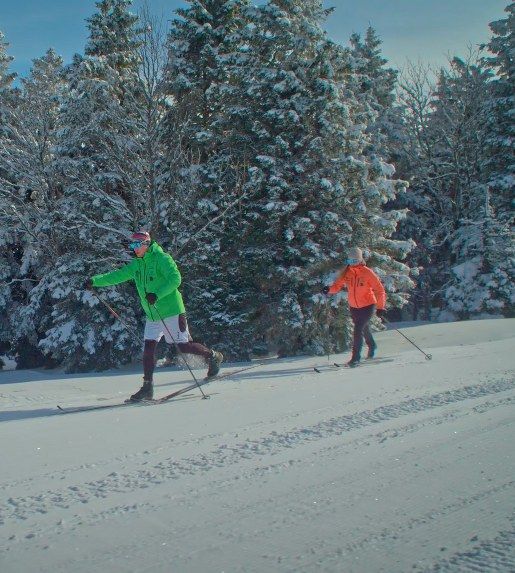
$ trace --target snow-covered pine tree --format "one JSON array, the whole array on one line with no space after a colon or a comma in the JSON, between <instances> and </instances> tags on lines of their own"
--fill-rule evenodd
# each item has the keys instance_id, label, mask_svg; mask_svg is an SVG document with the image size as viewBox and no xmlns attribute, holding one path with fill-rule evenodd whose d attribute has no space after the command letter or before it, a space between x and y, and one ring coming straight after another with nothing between
<instances>
[{"instance_id":1,"label":"snow-covered pine tree","mask_svg":"<svg viewBox=\"0 0 515 573\"><path fill-rule=\"evenodd\" d=\"M15 238L9 232L9 228L2 222L0 229L0 348L2 352L9 351L11 346L12 333L8 319L10 307L12 303L13 283L15 273L16 259L14 251ZM6 113L12 106L13 91L11 85L17 75L9 71L9 66L14 57L7 54L8 44L5 40L4 34L0 31L0 147L5 141L6 135L5 126L7 122ZM4 217L6 212L10 212L10 202L3 185L0 184L0 221ZM5 179L9 177L9 172L5 169L0 160L0 179Z\"/></svg>"},{"instance_id":2,"label":"snow-covered pine tree","mask_svg":"<svg viewBox=\"0 0 515 573\"><path fill-rule=\"evenodd\" d=\"M40 354L36 347L44 332L51 309L49 297L43 286L47 273L51 271L59 251L59 241L54 231L57 224L55 207L62 193L61 181L55 162L55 146L58 126L59 100L65 90L62 72L62 59L50 49L44 57L35 60L29 77L21 80L21 88L4 108L4 128L0 140L0 211L2 234L6 255L10 259L12 275L11 279L13 296L8 312L15 350L19 355L18 366L34 365L34 361Z\"/></svg>"},{"instance_id":3,"label":"snow-covered pine tree","mask_svg":"<svg viewBox=\"0 0 515 573\"><path fill-rule=\"evenodd\" d=\"M138 50L140 43L137 34L138 17L129 11L133 0L103 0L96 2L97 12L87 19L90 35L85 50L85 55L105 59L106 65L115 70L120 78L132 79L139 62ZM119 91L123 91L124 87L120 82Z\"/></svg>"},{"instance_id":4,"label":"snow-covered pine tree","mask_svg":"<svg viewBox=\"0 0 515 573\"><path fill-rule=\"evenodd\" d=\"M225 284L236 304L226 309L227 323L237 323L240 329L231 349L242 354L249 339L287 355L322 348L326 340L316 320L321 314L319 292L323 271L341 264L346 247L360 243L372 256L372 263L384 277L386 269L393 271L387 283L390 292L410 286L407 267L395 260L412 247L412 242L397 242L390 239L402 212L383 213L383 205L405 184L390 178L394 170L378 157L367 154L372 142L367 128L376 118L375 111L361 101L351 67L349 52L330 42L321 27L326 14L319 0L288 1L278 0L253 9L253 24L242 31L248 59L245 67L238 70L245 120L240 126L242 147L249 149L249 178L245 185L248 196L238 224L237 269L241 281L232 280L236 268ZM391 301L399 302L405 297L392 294ZM241 292L245 293L246 303L240 306Z\"/></svg>"},{"instance_id":5,"label":"snow-covered pine tree","mask_svg":"<svg viewBox=\"0 0 515 573\"><path fill-rule=\"evenodd\" d=\"M407 196L407 203L416 222L415 238L426 253L425 267L422 271L419 289L429 292L427 313L432 307L435 311L448 310L463 318L483 312L504 312L511 296L505 280L510 276L512 266L509 244L502 237L505 230L491 206L489 188L486 175L487 160L485 151L490 133L490 87L491 73L482 66L474 55L467 62L454 57L448 70L441 70L436 87L428 94L423 92L424 74L411 74L416 80L404 86L404 102L408 111L406 118L408 132L405 165L411 166L412 190ZM493 260L497 261L497 270L492 266Z\"/></svg>"},{"instance_id":6,"label":"snow-covered pine tree","mask_svg":"<svg viewBox=\"0 0 515 573\"><path fill-rule=\"evenodd\" d=\"M440 80L441 92L436 92L445 107L444 114L440 118L441 108L435 107L435 119L454 125L454 133L447 132L446 141L460 142L449 147L448 154L439 156L448 164L452 158L457 171L454 184L456 191L451 194L455 232L450 234L450 250L452 269L450 284L443 294L448 309L460 318L467 318L483 314L513 316L515 308L515 266L513 238L509 223L508 192L505 184L500 187L492 182L488 149L491 144L493 132L496 139L506 123L499 114L491 118L491 74L479 65L467 66L456 58L452 65L459 75L444 88L446 82ZM503 163L509 178L513 178L513 163ZM444 125L440 125L440 132L445 131ZM502 182L506 182L506 176L501 178ZM459 123L455 123L456 117L460 118Z\"/></svg>"},{"instance_id":7,"label":"snow-covered pine tree","mask_svg":"<svg viewBox=\"0 0 515 573\"><path fill-rule=\"evenodd\" d=\"M350 37L351 51L351 66L359 92L358 97L364 100L365 105L373 109L376 115L374 120L368 127L368 133L372 134L373 151L379 156L389 161L396 161L395 147L400 136L401 113L396 103L395 92L397 81L398 72L391 68L387 67L387 61L383 56L381 50L382 42L373 27L369 27L363 40L359 34L355 33Z\"/></svg>"},{"instance_id":8,"label":"snow-covered pine tree","mask_svg":"<svg viewBox=\"0 0 515 573\"><path fill-rule=\"evenodd\" d=\"M98 11L87 21L90 33L85 56L76 56L66 72L70 87L69 95L62 101L58 147L58 164L63 177L63 195L59 207L63 224L58 228L60 242L65 250L56 261L49 289L55 301L50 323L41 346L70 369L99 369L127 362L132 354L140 351L140 343L133 333L125 331L121 324L116 323L97 300L82 288L86 278L98 272L104 272L122 264L129 257L124 250L129 233L149 219L145 196L139 189L143 179L140 160L141 150L137 129L138 107L137 71L139 63L137 17L129 13L130 2L123 0L105 0L96 4ZM134 327L138 324L138 304L132 288L122 286L103 293L124 316L127 323Z\"/></svg>"},{"instance_id":9,"label":"snow-covered pine tree","mask_svg":"<svg viewBox=\"0 0 515 573\"><path fill-rule=\"evenodd\" d=\"M13 56L8 55L7 51L9 44L6 42L4 34L0 31L0 92L11 87L12 83L17 75L13 72L10 72L9 69L10 62L13 60Z\"/></svg>"},{"instance_id":10,"label":"snow-covered pine tree","mask_svg":"<svg viewBox=\"0 0 515 573\"><path fill-rule=\"evenodd\" d=\"M450 284L444 292L447 308L460 319L483 316L501 315L512 318L515 314L515 253L512 234L509 224L496 216L490 205L488 185L484 185L484 204L479 206L471 219L464 220L456 233L452 246L457 263L452 268Z\"/></svg>"},{"instance_id":11,"label":"snow-covered pine tree","mask_svg":"<svg viewBox=\"0 0 515 573\"><path fill-rule=\"evenodd\" d=\"M68 68L68 78L71 86L70 97L63 104L63 129L61 146L63 157L69 159L66 169L74 174L72 180L76 186L88 189L96 188L98 194L119 198L129 211L124 218L130 222L129 228L139 225L146 215L138 185L139 183L136 170L138 150L134 116L140 103L135 95L138 64L139 63L137 17L128 12L130 0L104 0L97 3L98 12L88 19L90 37L85 50L85 56L75 56L73 64ZM81 178L83 184L77 185L77 178Z\"/></svg>"},{"instance_id":12,"label":"snow-covered pine tree","mask_svg":"<svg viewBox=\"0 0 515 573\"><path fill-rule=\"evenodd\" d=\"M163 125L162 139L166 142L166 155L160 170L163 174L160 195L160 207L163 241L177 259L184 277L183 290L193 331L201 334L208 343L219 345L224 339L227 344L223 349L233 356L227 327L237 328L237 324L227 320L228 268L237 270L239 263L223 242L228 233L235 233L234 215L238 214L245 191L246 159L238 139L240 116L244 106L235 71L244 65L246 57L239 33L247 23L244 12L248 0L190 0L187 8L178 10L179 18L173 21L168 40L169 60L165 76L167 93L171 104Z\"/></svg>"},{"instance_id":13,"label":"snow-covered pine tree","mask_svg":"<svg viewBox=\"0 0 515 573\"><path fill-rule=\"evenodd\" d=\"M363 119L367 126L366 131L368 144L363 153L371 163L381 163L390 178L396 174L397 178L405 179L404 174L399 172L397 165L400 159L400 147L404 138L402 108L398 103L395 92L397 85L398 71L387 66L388 62L381 52L382 42L374 28L368 27L363 40L358 33L351 34L350 43L350 62L352 74L348 84L353 86L353 91L360 108ZM403 208L403 199L407 189L398 184L397 191L382 207L383 212L396 213L400 221L404 221L406 212ZM405 258L407 253L414 245L411 235L400 236L396 231L393 236L399 240L399 245L403 245L399 254L401 259ZM388 277L393 276L390 287L393 291L397 290L396 284L401 277L393 268L386 273ZM392 306L400 309L406 302L405 294L399 298L393 297ZM404 293L413 286L404 276L402 280ZM371 264L376 264L373 254L370 259ZM402 267L402 274L407 273L407 267Z\"/></svg>"},{"instance_id":14,"label":"snow-covered pine tree","mask_svg":"<svg viewBox=\"0 0 515 573\"><path fill-rule=\"evenodd\" d=\"M515 124L513 116L515 107L515 2L510 2L505 9L508 17L491 23L490 28L493 34L488 44L482 48L487 48L491 55L482 61L496 74L491 84L492 102L490 121L490 133L487 140L488 158L487 168L492 207L499 216L512 225L515 202Z\"/></svg>"},{"instance_id":15,"label":"snow-covered pine tree","mask_svg":"<svg viewBox=\"0 0 515 573\"><path fill-rule=\"evenodd\" d=\"M457 264L453 266L452 282L445 295L449 308L461 318L486 314L499 314L510 317L515 315L515 251L513 237L513 229L515 197L515 156L514 152L515 132L513 113L515 106L515 62L514 58L515 44L515 3L510 2L506 8L507 18L489 24L493 34L489 43L483 48L488 48L492 56L483 58L482 62L495 74L488 85L488 99L485 103L485 123L486 134L483 139L480 196L481 203L471 211L459 230L453 245Z\"/></svg>"}]
</instances>

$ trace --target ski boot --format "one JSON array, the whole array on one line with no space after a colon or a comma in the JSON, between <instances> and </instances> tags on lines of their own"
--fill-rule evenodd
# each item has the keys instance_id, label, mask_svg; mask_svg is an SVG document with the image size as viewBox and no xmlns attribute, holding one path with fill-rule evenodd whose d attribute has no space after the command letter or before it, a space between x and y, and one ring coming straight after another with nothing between
<instances>
[{"instance_id":1,"label":"ski boot","mask_svg":"<svg viewBox=\"0 0 515 573\"><path fill-rule=\"evenodd\" d=\"M359 366L360 362L360 357L358 356L359 357L352 356L350 361L346 363L346 366L350 368L353 368Z\"/></svg>"},{"instance_id":2,"label":"ski boot","mask_svg":"<svg viewBox=\"0 0 515 573\"><path fill-rule=\"evenodd\" d=\"M216 376L220 370L220 366L224 358L222 353L217 351L213 350L212 355L209 360L208 365L208 370L206 378L210 378Z\"/></svg>"},{"instance_id":3,"label":"ski boot","mask_svg":"<svg viewBox=\"0 0 515 573\"><path fill-rule=\"evenodd\" d=\"M145 400L153 400L153 382L151 381L144 380L141 388L134 394L128 400L135 402Z\"/></svg>"},{"instance_id":4,"label":"ski boot","mask_svg":"<svg viewBox=\"0 0 515 573\"><path fill-rule=\"evenodd\" d=\"M367 360L372 359L375 357L375 352L377 348L377 346L378 345L374 344L368 348Z\"/></svg>"}]
</instances>

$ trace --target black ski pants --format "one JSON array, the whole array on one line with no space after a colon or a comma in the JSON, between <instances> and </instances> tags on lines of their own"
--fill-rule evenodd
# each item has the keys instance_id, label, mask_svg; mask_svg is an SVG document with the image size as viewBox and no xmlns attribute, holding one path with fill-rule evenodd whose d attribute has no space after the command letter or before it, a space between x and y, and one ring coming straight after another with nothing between
<instances>
[{"instance_id":1,"label":"black ski pants","mask_svg":"<svg viewBox=\"0 0 515 573\"><path fill-rule=\"evenodd\" d=\"M360 359L364 339L369 348L375 348L376 345L369 328L369 322L374 314L376 308L374 304L360 308L356 308L350 307L351 318L352 318L354 325L353 339L352 358L355 359Z\"/></svg>"}]
</instances>

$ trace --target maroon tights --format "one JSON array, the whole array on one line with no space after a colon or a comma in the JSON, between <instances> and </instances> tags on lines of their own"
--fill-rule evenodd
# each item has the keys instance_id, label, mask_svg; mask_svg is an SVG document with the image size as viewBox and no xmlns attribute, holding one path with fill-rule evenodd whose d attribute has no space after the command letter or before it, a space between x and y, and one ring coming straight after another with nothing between
<instances>
[{"instance_id":1,"label":"maroon tights","mask_svg":"<svg viewBox=\"0 0 515 573\"><path fill-rule=\"evenodd\" d=\"M145 340L143 358L144 380L148 381L152 381L155 364L155 352L157 344L157 341L153 340ZM199 343L191 342L185 343L177 343L178 350L182 353L193 354L203 356L207 362L213 353L206 347Z\"/></svg>"}]
</instances>

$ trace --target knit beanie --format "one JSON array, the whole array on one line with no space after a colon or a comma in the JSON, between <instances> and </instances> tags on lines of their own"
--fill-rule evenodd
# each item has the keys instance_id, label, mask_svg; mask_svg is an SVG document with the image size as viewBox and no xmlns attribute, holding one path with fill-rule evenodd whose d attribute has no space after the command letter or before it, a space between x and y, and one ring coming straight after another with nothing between
<instances>
[{"instance_id":1,"label":"knit beanie","mask_svg":"<svg viewBox=\"0 0 515 573\"><path fill-rule=\"evenodd\" d=\"M132 240L148 241L150 244L151 239L150 235L148 232L144 231L137 231L132 234L131 237Z\"/></svg>"},{"instance_id":2,"label":"knit beanie","mask_svg":"<svg viewBox=\"0 0 515 573\"><path fill-rule=\"evenodd\" d=\"M356 247L352 247L348 249L347 254L347 258L351 259L355 259L361 261L363 261L363 256L362 251L360 248Z\"/></svg>"}]
</instances>

